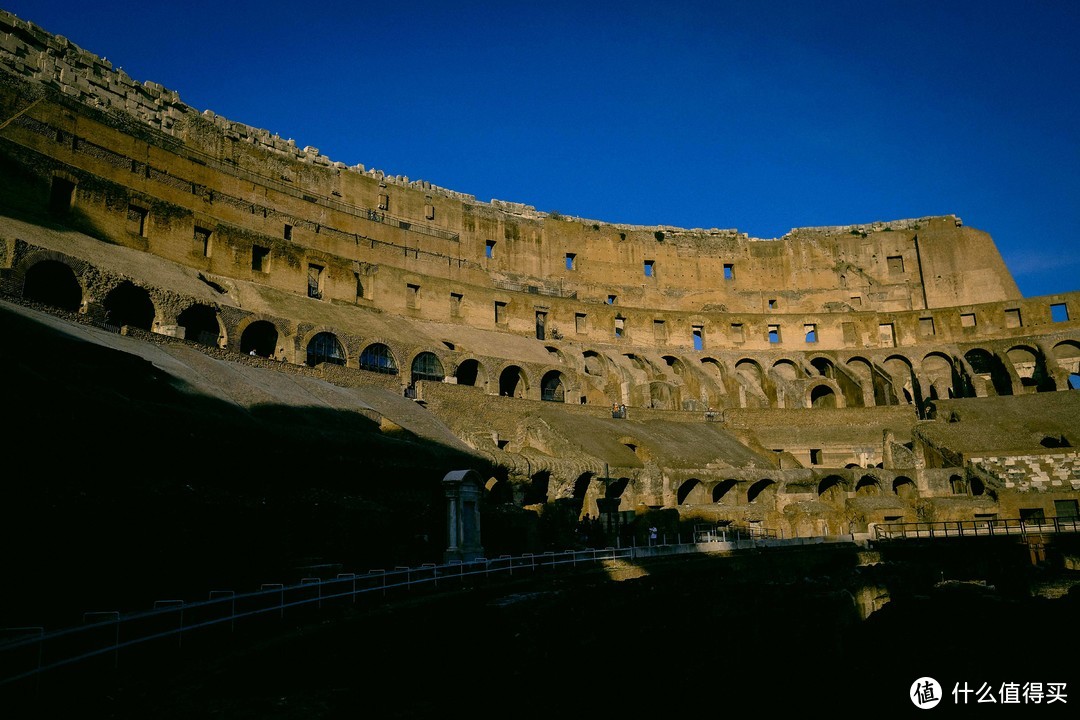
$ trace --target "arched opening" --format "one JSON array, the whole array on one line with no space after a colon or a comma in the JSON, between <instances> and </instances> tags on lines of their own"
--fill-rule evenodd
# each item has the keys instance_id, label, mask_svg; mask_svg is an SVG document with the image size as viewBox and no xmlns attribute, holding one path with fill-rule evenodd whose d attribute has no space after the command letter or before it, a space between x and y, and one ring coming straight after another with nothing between
<instances>
[{"instance_id":1,"label":"arched opening","mask_svg":"<svg viewBox=\"0 0 1080 720\"><path fill-rule=\"evenodd\" d=\"M498 467L494 469L494 475L488 479L485 484L485 488L487 492L486 501L494 505L513 505L515 501L513 487L508 478L508 472L506 468L502 467Z\"/></svg>"},{"instance_id":2,"label":"arched opening","mask_svg":"<svg viewBox=\"0 0 1080 720\"><path fill-rule=\"evenodd\" d=\"M837 475L829 475L821 480L818 484L817 493L820 498L831 499L838 499L842 500L844 496L844 479Z\"/></svg>"},{"instance_id":3,"label":"arched opening","mask_svg":"<svg viewBox=\"0 0 1080 720\"><path fill-rule=\"evenodd\" d=\"M949 477L950 490L953 494L964 495L968 495L968 484L965 478L958 474L954 474Z\"/></svg>"},{"instance_id":4,"label":"arched opening","mask_svg":"<svg viewBox=\"0 0 1080 720\"><path fill-rule=\"evenodd\" d=\"M900 475L893 480L893 490L894 494L901 497L908 498L915 496L916 492L916 488L914 482L906 476Z\"/></svg>"},{"instance_id":5,"label":"arched opening","mask_svg":"<svg viewBox=\"0 0 1080 720\"><path fill-rule=\"evenodd\" d=\"M253 322L246 327L241 337L240 348L242 353L248 354L252 352L263 357L272 358L276 353L278 338L278 329L271 321L261 320Z\"/></svg>"},{"instance_id":6,"label":"arched opening","mask_svg":"<svg viewBox=\"0 0 1080 720\"><path fill-rule=\"evenodd\" d=\"M783 359L774 363L772 370L776 375L785 380L790 381L798 379L801 374L798 367L791 360Z\"/></svg>"},{"instance_id":7,"label":"arched opening","mask_svg":"<svg viewBox=\"0 0 1080 720\"><path fill-rule=\"evenodd\" d=\"M480 366L478 361L474 359L468 359L461 362L458 366L455 372L455 378L458 385L476 386L480 370Z\"/></svg>"},{"instance_id":8,"label":"arched opening","mask_svg":"<svg viewBox=\"0 0 1080 720\"><path fill-rule=\"evenodd\" d=\"M764 499L762 493L769 491L775 492L775 481L766 478L758 481L751 485L747 493L747 502L754 503L760 498Z\"/></svg>"},{"instance_id":9,"label":"arched opening","mask_svg":"<svg viewBox=\"0 0 1080 720\"><path fill-rule=\"evenodd\" d=\"M1080 389L1080 343L1068 339L1055 345L1052 350L1053 358L1059 368L1069 374L1069 388L1074 389Z\"/></svg>"},{"instance_id":10,"label":"arched opening","mask_svg":"<svg viewBox=\"0 0 1080 720\"><path fill-rule=\"evenodd\" d=\"M542 377L541 384L541 400L553 402L564 402L564 388L562 380L562 376L559 371L551 370Z\"/></svg>"},{"instance_id":11,"label":"arched opening","mask_svg":"<svg viewBox=\"0 0 1080 720\"><path fill-rule=\"evenodd\" d=\"M526 489L523 501L523 505L527 506L532 505L542 505L547 503L549 490L550 478L550 471L543 470L536 473L531 477L529 486Z\"/></svg>"},{"instance_id":12,"label":"arched opening","mask_svg":"<svg viewBox=\"0 0 1080 720\"><path fill-rule=\"evenodd\" d=\"M596 474L590 471L587 471L578 476L574 483L573 488L572 495L575 499L584 500Z\"/></svg>"},{"instance_id":13,"label":"arched opening","mask_svg":"<svg viewBox=\"0 0 1080 720\"><path fill-rule=\"evenodd\" d=\"M647 406L655 409L670 410L675 409L675 402L674 393L671 385L663 382L651 382L648 386L649 397Z\"/></svg>"},{"instance_id":14,"label":"arched opening","mask_svg":"<svg viewBox=\"0 0 1080 720\"><path fill-rule=\"evenodd\" d=\"M837 408L837 400L833 389L827 385L822 384L813 387L810 393L810 406L814 408Z\"/></svg>"},{"instance_id":15,"label":"arched opening","mask_svg":"<svg viewBox=\"0 0 1080 720\"><path fill-rule=\"evenodd\" d=\"M411 382L423 381L442 382L445 377L445 372L442 364L438 357L432 352L425 351L418 354L413 360L411 366Z\"/></svg>"},{"instance_id":16,"label":"arched opening","mask_svg":"<svg viewBox=\"0 0 1080 720\"><path fill-rule=\"evenodd\" d=\"M922 375L931 385L929 399L951 398L960 395L960 380L951 357L938 353L930 353L922 359Z\"/></svg>"},{"instance_id":17,"label":"arched opening","mask_svg":"<svg viewBox=\"0 0 1080 720\"><path fill-rule=\"evenodd\" d=\"M822 357L817 357L810 360L810 364L815 368L822 377L833 379L835 375L835 366L828 358Z\"/></svg>"},{"instance_id":18,"label":"arched opening","mask_svg":"<svg viewBox=\"0 0 1080 720\"><path fill-rule=\"evenodd\" d=\"M362 370L384 374L393 375L398 374L398 368L393 354L388 346L382 343L372 343L365 348L360 355L359 366Z\"/></svg>"},{"instance_id":19,"label":"arched opening","mask_svg":"<svg viewBox=\"0 0 1080 720\"><path fill-rule=\"evenodd\" d=\"M583 353L584 361L584 368L585 374L599 377L604 375L605 369L605 364L603 358L597 353L593 351L586 351Z\"/></svg>"},{"instance_id":20,"label":"arched opening","mask_svg":"<svg viewBox=\"0 0 1080 720\"><path fill-rule=\"evenodd\" d=\"M320 332L309 341L306 351L306 364L312 368L322 363L328 363L342 366L346 364L346 354L341 344L334 334L327 332Z\"/></svg>"},{"instance_id":21,"label":"arched opening","mask_svg":"<svg viewBox=\"0 0 1080 720\"><path fill-rule=\"evenodd\" d=\"M910 361L904 356L894 355L887 358L883 363L883 367L890 377L893 389L899 393L898 401L902 398L906 404L916 404L916 400L919 396L919 390L916 378Z\"/></svg>"},{"instance_id":22,"label":"arched opening","mask_svg":"<svg viewBox=\"0 0 1080 720\"><path fill-rule=\"evenodd\" d=\"M106 311L106 323L117 326L128 326L151 331L155 315L154 307L148 292L144 289L136 286L131 281L124 281L107 294L103 302L103 306Z\"/></svg>"},{"instance_id":23,"label":"arched opening","mask_svg":"<svg viewBox=\"0 0 1080 720\"><path fill-rule=\"evenodd\" d=\"M964 357L974 374L982 379L988 394L995 394L1001 396L1012 394L1012 388L1009 376L1002 362L998 356L980 348L975 348L965 353Z\"/></svg>"},{"instance_id":24,"label":"arched opening","mask_svg":"<svg viewBox=\"0 0 1080 720\"><path fill-rule=\"evenodd\" d=\"M70 312L78 312L82 303L82 289L73 271L68 265L56 260L42 260L28 269L24 278L23 295L25 299Z\"/></svg>"},{"instance_id":25,"label":"arched opening","mask_svg":"<svg viewBox=\"0 0 1080 720\"><path fill-rule=\"evenodd\" d=\"M1027 391L1043 392L1056 390L1056 384L1051 374L1048 372L1043 354L1034 348L1023 346L1017 346L1008 350L1006 354L1023 388Z\"/></svg>"},{"instance_id":26,"label":"arched opening","mask_svg":"<svg viewBox=\"0 0 1080 720\"><path fill-rule=\"evenodd\" d=\"M512 365L505 368L500 375L499 384L499 392L501 396L514 397L524 397L527 389L524 375L520 367Z\"/></svg>"},{"instance_id":27,"label":"arched opening","mask_svg":"<svg viewBox=\"0 0 1080 720\"><path fill-rule=\"evenodd\" d=\"M189 341L211 347L218 347L221 331L218 321L216 308L203 304L195 304L182 311L177 319L177 324L185 329L184 338Z\"/></svg>"},{"instance_id":28,"label":"arched opening","mask_svg":"<svg viewBox=\"0 0 1080 720\"><path fill-rule=\"evenodd\" d=\"M609 482L606 486L604 496L607 499L612 499L621 498L626 489L629 485L630 479L626 477L621 477L616 480Z\"/></svg>"},{"instance_id":29,"label":"arched opening","mask_svg":"<svg viewBox=\"0 0 1080 720\"><path fill-rule=\"evenodd\" d=\"M707 502L706 491L701 481L695 478L691 478L682 483L677 490L677 504L682 505L693 505L704 504Z\"/></svg>"},{"instance_id":30,"label":"arched opening","mask_svg":"<svg viewBox=\"0 0 1080 720\"><path fill-rule=\"evenodd\" d=\"M985 486L982 480L976 477L972 477L970 483L970 488L972 496L980 496L984 494L985 490Z\"/></svg>"},{"instance_id":31,"label":"arched opening","mask_svg":"<svg viewBox=\"0 0 1080 720\"><path fill-rule=\"evenodd\" d=\"M867 474L862 476L857 482L855 488L856 495L874 496L880 494L881 488L877 478Z\"/></svg>"},{"instance_id":32,"label":"arched opening","mask_svg":"<svg viewBox=\"0 0 1080 720\"><path fill-rule=\"evenodd\" d=\"M725 479L714 486L712 490L712 502L716 503L720 503L724 497L728 496L737 487L738 483L736 479Z\"/></svg>"}]
</instances>

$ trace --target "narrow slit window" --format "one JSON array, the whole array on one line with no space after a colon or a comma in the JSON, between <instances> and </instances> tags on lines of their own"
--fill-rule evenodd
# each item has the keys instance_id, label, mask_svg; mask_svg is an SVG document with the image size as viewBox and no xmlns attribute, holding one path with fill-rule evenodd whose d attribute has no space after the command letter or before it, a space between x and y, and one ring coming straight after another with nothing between
<instances>
[{"instance_id":1,"label":"narrow slit window","mask_svg":"<svg viewBox=\"0 0 1080 720\"><path fill-rule=\"evenodd\" d=\"M195 226L193 235L195 252L205 257L211 257L211 238L212 234L210 230L199 226Z\"/></svg>"},{"instance_id":2,"label":"narrow slit window","mask_svg":"<svg viewBox=\"0 0 1080 720\"><path fill-rule=\"evenodd\" d=\"M575 313L575 329L576 333L581 334L585 333L587 329L587 315L584 313Z\"/></svg>"},{"instance_id":3,"label":"narrow slit window","mask_svg":"<svg viewBox=\"0 0 1080 720\"><path fill-rule=\"evenodd\" d=\"M644 263L644 275L647 277L653 277L654 273L654 260L645 260Z\"/></svg>"},{"instance_id":4,"label":"narrow slit window","mask_svg":"<svg viewBox=\"0 0 1080 720\"><path fill-rule=\"evenodd\" d=\"M699 351L703 350L704 344L704 329L702 325L694 325L692 328L692 332L693 346L695 351Z\"/></svg>"},{"instance_id":5,"label":"narrow slit window","mask_svg":"<svg viewBox=\"0 0 1080 720\"><path fill-rule=\"evenodd\" d=\"M494 305L495 319L495 324L504 324L506 321L506 302L500 301L495 301Z\"/></svg>"},{"instance_id":6,"label":"narrow slit window","mask_svg":"<svg viewBox=\"0 0 1080 720\"><path fill-rule=\"evenodd\" d=\"M576 254L572 253L566 253L565 260L565 266L567 270L576 270Z\"/></svg>"}]
</instances>

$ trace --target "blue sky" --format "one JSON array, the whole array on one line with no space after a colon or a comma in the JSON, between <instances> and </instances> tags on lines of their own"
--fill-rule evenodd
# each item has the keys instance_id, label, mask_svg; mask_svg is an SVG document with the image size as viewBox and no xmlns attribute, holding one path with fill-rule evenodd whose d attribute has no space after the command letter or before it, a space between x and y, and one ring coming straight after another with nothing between
<instances>
[{"instance_id":1,"label":"blue sky","mask_svg":"<svg viewBox=\"0 0 1080 720\"><path fill-rule=\"evenodd\" d=\"M324 2L153 2L0 0L1 7L110 61L137 80L159 82L189 104L315 147L332 160L423 180L488 201L494 198L601 221L694 228L734 228L758 238L777 238L794 227L853 224L951 213L992 235L1025 297L1080 290L1080 5L1072 0L977 1L863 0L617 3L550 0L542 3Z\"/></svg>"}]
</instances>

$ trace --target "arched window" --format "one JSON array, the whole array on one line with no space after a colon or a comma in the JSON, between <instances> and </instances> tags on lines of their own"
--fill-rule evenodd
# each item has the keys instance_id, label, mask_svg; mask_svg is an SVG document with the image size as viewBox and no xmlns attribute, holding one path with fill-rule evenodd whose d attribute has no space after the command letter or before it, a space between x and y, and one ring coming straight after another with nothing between
<instances>
[{"instance_id":1,"label":"arched window","mask_svg":"<svg viewBox=\"0 0 1080 720\"><path fill-rule=\"evenodd\" d=\"M422 352L415 357L412 363L411 370L411 376L412 382L426 380L438 382L442 382L445 376L445 371L438 357L433 352Z\"/></svg>"},{"instance_id":2,"label":"arched window","mask_svg":"<svg viewBox=\"0 0 1080 720\"><path fill-rule=\"evenodd\" d=\"M398 370L395 359L388 346L381 343L373 343L364 349L360 357L359 364L361 369L386 374L397 374Z\"/></svg>"},{"instance_id":3,"label":"arched window","mask_svg":"<svg viewBox=\"0 0 1080 720\"><path fill-rule=\"evenodd\" d=\"M307 347L307 365L314 367L321 363L330 363L340 365L346 365L346 357L345 352L335 335L328 332L321 332L312 338Z\"/></svg>"},{"instance_id":4,"label":"arched window","mask_svg":"<svg viewBox=\"0 0 1080 720\"><path fill-rule=\"evenodd\" d=\"M564 402L564 390L561 378L561 374L557 371L550 371L542 377L541 386L541 399L545 401L560 402Z\"/></svg>"}]
</instances>

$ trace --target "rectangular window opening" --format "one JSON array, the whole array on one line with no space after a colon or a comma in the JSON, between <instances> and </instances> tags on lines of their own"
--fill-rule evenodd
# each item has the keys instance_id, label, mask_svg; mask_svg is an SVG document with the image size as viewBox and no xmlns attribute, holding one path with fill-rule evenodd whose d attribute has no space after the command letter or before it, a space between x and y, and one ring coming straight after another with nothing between
<instances>
[{"instance_id":1,"label":"rectangular window opening","mask_svg":"<svg viewBox=\"0 0 1080 720\"><path fill-rule=\"evenodd\" d=\"M810 461L812 465L821 465L823 461L823 451L820 449L810 449Z\"/></svg>"},{"instance_id":2,"label":"rectangular window opening","mask_svg":"<svg viewBox=\"0 0 1080 720\"><path fill-rule=\"evenodd\" d=\"M576 255L573 253L566 253L565 260L565 266L567 270L572 270L576 269L575 267Z\"/></svg>"},{"instance_id":3,"label":"rectangular window opening","mask_svg":"<svg viewBox=\"0 0 1080 720\"><path fill-rule=\"evenodd\" d=\"M904 262L902 256L889 256L887 259L887 264L889 275L904 274Z\"/></svg>"},{"instance_id":4,"label":"rectangular window opening","mask_svg":"<svg viewBox=\"0 0 1080 720\"><path fill-rule=\"evenodd\" d=\"M616 318L614 327L615 333L615 338L621 338L625 336L625 324L623 318Z\"/></svg>"},{"instance_id":5,"label":"rectangular window opening","mask_svg":"<svg viewBox=\"0 0 1080 720\"><path fill-rule=\"evenodd\" d=\"M360 273L354 273L355 277L355 295L356 299L363 299L365 296L365 289L362 276Z\"/></svg>"},{"instance_id":6,"label":"rectangular window opening","mask_svg":"<svg viewBox=\"0 0 1080 720\"><path fill-rule=\"evenodd\" d=\"M894 325L891 323L883 323L879 325L879 345L886 347L895 347L895 334Z\"/></svg>"},{"instance_id":7,"label":"rectangular window opening","mask_svg":"<svg viewBox=\"0 0 1080 720\"><path fill-rule=\"evenodd\" d=\"M432 204L429 203L425 205L425 219L430 220L435 220L435 210Z\"/></svg>"},{"instance_id":8,"label":"rectangular window opening","mask_svg":"<svg viewBox=\"0 0 1080 720\"><path fill-rule=\"evenodd\" d=\"M323 281L324 267L316 264L309 264L308 269L308 297L316 299L322 299L323 295Z\"/></svg>"},{"instance_id":9,"label":"rectangular window opening","mask_svg":"<svg viewBox=\"0 0 1080 720\"><path fill-rule=\"evenodd\" d=\"M493 258L494 254L495 241L491 240L487 240L485 246L485 258Z\"/></svg>"},{"instance_id":10,"label":"rectangular window opening","mask_svg":"<svg viewBox=\"0 0 1080 720\"><path fill-rule=\"evenodd\" d=\"M418 305L420 286L417 284L407 283L406 303L407 307L415 309Z\"/></svg>"},{"instance_id":11,"label":"rectangular window opening","mask_svg":"<svg viewBox=\"0 0 1080 720\"><path fill-rule=\"evenodd\" d=\"M816 324L805 324L804 327L805 338L805 342L810 343L817 343L817 337Z\"/></svg>"},{"instance_id":12,"label":"rectangular window opening","mask_svg":"<svg viewBox=\"0 0 1080 720\"><path fill-rule=\"evenodd\" d=\"M463 298L463 294L452 292L450 294L450 311L452 317L460 317Z\"/></svg>"},{"instance_id":13,"label":"rectangular window opening","mask_svg":"<svg viewBox=\"0 0 1080 720\"><path fill-rule=\"evenodd\" d=\"M285 224L283 231L283 238L286 240L292 240L292 235L293 227L289 224Z\"/></svg>"},{"instance_id":14,"label":"rectangular window opening","mask_svg":"<svg viewBox=\"0 0 1080 720\"><path fill-rule=\"evenodd\" d=\"M507 303L502 301L495 301L494 305L495 315L495 324L506 324L506 309Z\"/></svg>"},{"instance_id":15,"label":"rectangular window opening","mask_svg":"<svg viewBox=\"0 0 1080 720\"><path fill-rule=\"evenodd\" d=\"M644 275L647 277L652 277L654 273L654 260L645 260L644 263Z\"/></svg>"},{"instance_id":16,"label":"rectangular window opening","mask_svg":"<svg viewBox=\"0 0 1080 720\"><path fill-rule=\"evenodd\" d=\"M1065 303L1054 303L1050 305L1052 323L1053 322L1064 322L1069 320L1070 318L1067 306Z\"/></svg>"},{"instance_id":17,"label":"rectangular window opening","mask_svg":"<svg viewBox=\"0 0 1080 720\"><path fill-rule=\"evenodd\" d=\"M860 307L862 304L862 300L861 296L850 296L850 303L852 307Z\"/></svg>"},{"instance_id":18,"label":"rectangular window opening","mask_svg":"<svg viewBox=\"0 0 1080 720\"><path fill-rule=\"evenodd\" d=\"M725 263L723 267L725 280L733 280L735 276L734 269L734 264L729 263Z\"/></svg>"},{"instance_id":19,"label":"rectangular window opening","mask_svg":"<svg viewBox=\"0 0 1080 720\"><path fill-rule=\"evenodd\" d=\"M142 237L146 237L146 230L148 211L147 209L132 204L128 206L127 217L127 230Z\"/></svg>"},{"instance_id":20,"label":"rectangular window opening","mask_svg":"<svg viewBox=\"0 0 1080 720\"><path fill-rule=\"evenodd\" d=\"M962 313L960 316L961 326L965 328L972 328L976 326L976 317L974 313Z\"/></svg>"},{"instance_id":21,"label":"rectangular window opening","mask_svg":"<svg viewBox=\"0 0 1080 720\"><path fill-rule=\"evenodd\" d=\"M842 322L842 328L843 340L846 345L855 345L858 339L858 335L854 323L848 322Z\"/></svg>"},{"instance_id":22,"label":"rectangular window opening","mask_svg":"<svg viewBox=\"0 0 1080 720\"><path fill-rule=\"evenodd\" d=\"M693 346L695 351L699 351L703 350L704 344L703 342L704 332L702 325L693 325L692 330Z\"/></svg>"},{"instance_id":23,"label":"rectangular window opening","mask_svg":"<svg viewBox=\"0 0 1080 720\"><path fill-rule=\"evenodd\" d=\"M389 211L389 198L388 194L384 193L380 193L378 201L378 210Z\"/></svg>"},{"instance_id":24,"label":"rectangular window opening","mask_svg":"<svg viewBox=\"0 0 1080 720\"><path fill-rule=\"evenodd\" d=\"M731 326L731 331L732 341L735 343L741 343L745 341L744 326L740 323L733 323Z\"/></svg>"},{"instance_id":25,"label":"rectangular window opening","mask_svg":"<svg viewBox=\"0 0 1080 720\"><path fill-rule=\"evenodd\" d=\"M769 299L768 302L768 309L773 310L777 309L778 307L778 301L775 299Z\"/></svg>"},{"instance_id":26,"label":"rectangular window opening","mask_svg":"<svg viewBox=\"0 0 1080 720\"><path fill-rule=\"evenodd\" d=\"M576 333L581 334L585 333L587 329L587 317L585 313L575 313L575 329Z\"/></svg>"},{"instance_id":27,"label":"rectangular window opening","mask_svg":"<svg viewBox=\"0 0 1080 720\"><path fill-rule=\"evenodd\" d=\"M607 297L607 304L612 305L616 303L617 297L617 296L613 294L609 294Z\"/></svg>"},{"instance_id":28,"label":"rectangular window opening","mask_svg":"<svg viewBox=\"0 0 1080 720\"><path fill-rule=\"evenodd\" d=\"M198 226L195 226L193 235L195 248L195 252L202 254L203 257L211 257L211 237L212 233L209 229Z\"/></svg>"},{"instance_id":29,"label":"rectangular window opening","mask_svg":"<svg viewBox=\"0 0 1080 720\"><path fill-rule=\"evenodd\" d=\"M781 342L780 325L773 324L768 326L768 339L771 344L777 344Z\"/></svg>"},{"instance_id":30,"label":"rectangular window opening","mask_svg":"<svg viewBox=\"0 0 1080 720\"><path fill-rule=\"evenodd\" d=\"M58 177L54 177L52 181L48 206L51 213L56 214L65 214L69 212L74 205L75 193L76 184L64 178Z\"/></svg>"},{"instance_id":31,"label":"rectangular window opening","mask_svg":"<svg viewBox=\"0 0 1080 720\"><path fill-rule=\"evenodd\" d=\"M653 327L654 325L654 337L656 341L661 342L666 341L667 337L666 324L664 320L654 320Z\"/></svg>"},{"instance_id":32,"label":"rectangular window opening","mask_svg":"<svg viewBox=\"0 0 1080 720\"><path fill-rule=\"evenodd\" d=\"M536 339L540 340L544 340L546 336L546 325L547 313L543 311L536 311L535 316L535 325Z\"/></svg>"},{"instance_id":33,"label":"rectangular window opening","mask_svg":"<svg viewBox=\"0 0 1080 720\"><path fill-rule=\"evenodd\" d=\"M1021 309L1006 309L1005 311L1006 328L1013 328L1022 327Z\"/></svg>"},{"instance_id":34,"label":"rectangular window opening","mask_svg":"<svg viewBox=\"0 0 1080 720\"><path fill-rule=\"evenodd\" d=\"M922 336L932 336L936 334L934 320L932 317L921 317L919 320L919 331Z\"/></svg>"},{"instance_id":35,"label":"rectangular window opening","mask_svg":"<svg viewBox=\"0 0 1080 720\"><path fill-rule=\"evenodd\" d=\"M254 245L252 249L251 269L256 272L269 272L269 263L270 249L262 246Z\"/></svg>"}]
</instances>

